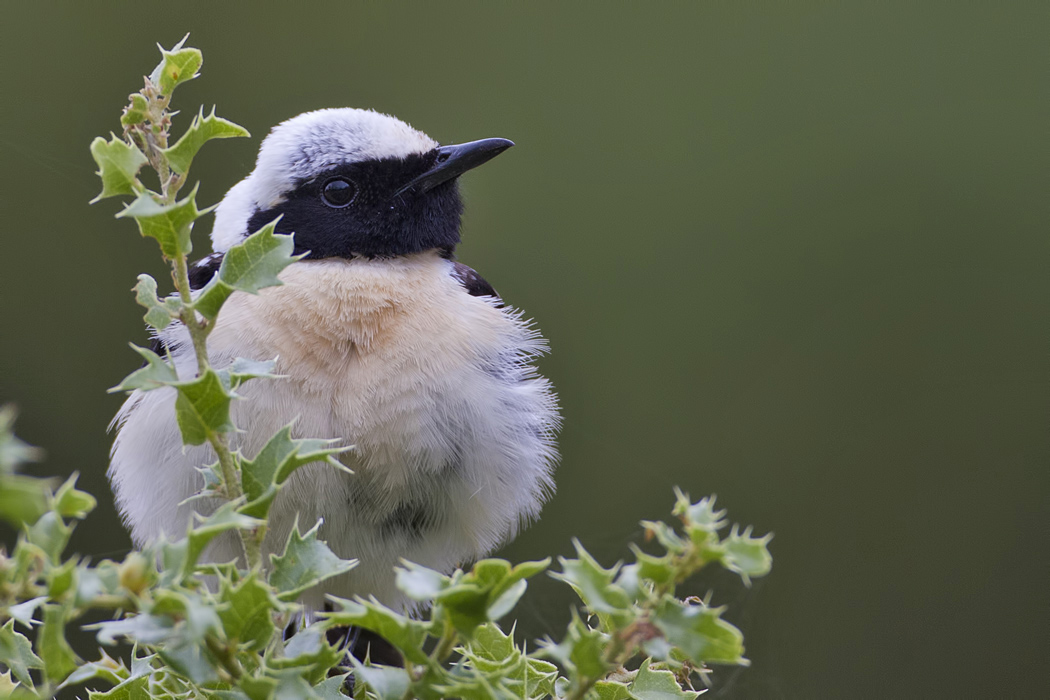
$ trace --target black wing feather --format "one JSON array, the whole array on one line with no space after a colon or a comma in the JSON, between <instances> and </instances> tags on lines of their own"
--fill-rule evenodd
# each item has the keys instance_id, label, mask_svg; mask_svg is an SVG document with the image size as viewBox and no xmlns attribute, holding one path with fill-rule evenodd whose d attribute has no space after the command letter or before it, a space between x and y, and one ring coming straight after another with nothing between
<instances>
[{"instance_id":1,"label":"black wing feather","mask_svg":"<svg viewBox=\"0 0 1050 700\"><path fill-rule=\"evenodd\" d=\"M458 262L453 262L453 275L471 296L482 297L488 296L493 297L500 301L499 307L503 306L502 301L498 294L490 284L474 270L465 264Z\"/></svg>"}]
</instances>

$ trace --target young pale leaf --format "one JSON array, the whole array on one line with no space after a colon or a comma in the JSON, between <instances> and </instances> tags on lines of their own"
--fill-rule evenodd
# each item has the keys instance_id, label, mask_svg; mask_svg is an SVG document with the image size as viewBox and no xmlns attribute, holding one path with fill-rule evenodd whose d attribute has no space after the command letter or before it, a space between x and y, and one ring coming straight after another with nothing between
<instances>
[{"instance_id":1,"label":"young pale leaf","mask_svg":"<svg viewBox=\"0 0 1050 700\"><path fill-rule=\"evenodd\" d=\"M408 561L403 561L403 567L396 568L396 587L414 600L426 602L432 600L443 590L449 586L450 578L438 572Z\"/></svg>"},{"instance_id":2,"label":"young pale leaf","mask_svg":"<svg viewBox=\"0 0 1050 700\"><path fill-rule=\"evenodd\" d=\"M58 691L66 687L83 684L91 680L102 680L112 685L117 685L126 680L130 677L130 673L123 663L113 659L103 651L100 650L101 657L99 661L84 664L71 673L58 688Z\"/></svg>"},{"instance_id":3,"label":"young pale leaf","mask_svg":"<svg viewBox=\"0 0 1050 700\"><path fill-rule=\"evenodd\" d=\"M239 511L253 517L265 518L271 503L282 485L295 470L309 463L325 461L332 463L332 456L348 449L328 447L332 441L313 439L294 439L290 437L291 425L287 425L275 434L251 461L241 460L242 488L249 502Z\"/></svg>"},{"instance_id":4,"label":"young pale leaf","mask_svg":"<svg viewBox=\"0 0 1050 700\"><path fill-rule=\"evenodd\" d=\"M273 233L278 220L274 220L247 238L241 243L230 248L224 256L218 272L196 298L195 307L205 318L214 319L225 301L235 290L254 294L266 287L282 285L277 275L286 267L302 257L293 255L294 245L292 236Z\"/></svg>"},{"instance_id":5,"label":"young pale leaf","mask_svg":"<svg viewBox=\"0 0 1050 700\"><path fill-rule=\"evenodd\" d=\"M179 300L174 298L162 300L158 298L156 281L149 274L139 274L138 282L134 289L136 302L147 310L144 319L149 326L159 331L167 327L178 315Z\"/></svg>"},{"instance_id":6,"label":"young pale leaf","mask_svg":"<svg viewBox=\"0 0 1050 700\"><path fill-rule=\"evenodd\" d=\"M650 660L646 659L638 670L637 674L630 686L630 695L639 700L694 700L700 694L695 691L686 691L681 688L672 672L665 670L655 670L650 668Z\"/></svg>"},{"instance_id":7,"label":"young pale leaf","mask_svg":"<svg viewBox=\"0 0 1050 700\"><path fill-rule=\"evenodd\" d=\"M44 664L44 674L48 681L54 684L60 683L80 665L81 661L74 652L65 638L65 626L71 610L59 605L45 605L43 626L36 641L37 652Z\"/></svg>"},{"instance_id":8,"label":"young pale leaf","mask_svg":"<svg viewBox=\"0 0 1050 700\"><path fill-rule=\"evenodd\" d=\"M187 576L191 574L200 556L205 548L215 537L224 532L235 530L250 530L265 524L264 521L258 520L237 512L235 502L229 502L224 504L211 515L190 528L186 539L187 547L182 559L183 575Z\"/></svg>"},{"instance_id":9,"label":"young pale leaf","mask_svg":"<svg viewBox=\"0 0 1050 700\"><path fill-rule=\"evenodd\" d=\"M137 676L124 681L105 692L89 691L88 696L89 700L146 700L150 699L150 693L148 689L149 676Z\"/></svg>"},{"instance_id":10,"label":"young pale leaf","mask_svg":"<svg viewBox=\"0 0 1050 700\"><path fill-rule=\"evenodd\" d=\"M722 543L724 553L721 562L724 567L740 575L746 584L750 585L750 578L764 576L770 572L772 564L772 558L767 546L773 535L768 534L760 538L752 537L750 527L739 533L736 525L734 525L729 536Z\"/></svg>"},{"instance_id":11,"label":"young pale leaf","mask_svg":"<svg viewBox=\"0 0 1050 700\"><path fill-rule=\"evenodd\" d=\"M619 568L619 564L608 570L601 567L595 559L586 551L577 539L572 542L577 551L578 559L558 558L564 571L550 574L554 578L568 583L577 593L591 611L611 616L621 621L629 617L628 610L631 605L631 600L626 591L613 583Z\"/></svg>"},{"instance_id":12,"label":"young pale leaf","mask_svg":"<svg viewBox=\"0 0 1050 700\"><path fill-rule=\"evenodd\" d=\"M198 72L203 62L202 54L197 48L182 48L188 34L170 51L158 45L162 55L162 60L150 75L150 81L158 86L162 94L169 95L179 85L200 76Z\"/></svg>"},{"instance_id":13,"label":"young pale leaf","mask_svg":"<svg viewBox=\"0 0 1050 700\"><path fill-rule=\"evenodd\" d=\"M23 464L29 462L35 462L42 459L43 451L22 441L14 435L13 427L17 412L13 405L2 405L0 409L0 474L11 474Z\"/></svg>"},{"instance_id":14,"label":"young pale leaf","mask_svg":"<svg viewBox=\"0 0 1050 700\"><path fill-rule=\"evenodd\" d=\"M255 651L264 648L274 632L273 613L285 607L272 594L270 588L259 581L253 573L235 586L229 580L223 580L219 599L223 606L218 612L227 639L234 640L247 645L248 649Z\"/></svg>"},{"instance_id":15,"label":"young pale leaf","mask_svg":"<svg viewBox=\"0 0 1050 700\"><path fill-rule=\"evenodd\" d=\"M702 604L688 605L667 596L654 611L652 621L664 635L669 643L683 652L695 664L732 664L745 665L749 663L743 656L743 636L738 628L720 618L723 608L712 608Z\"/></svg>"},{"instance_id":16,"label":"young pale leaf","mask_svg":"<svg viewBox=\"0 0 1050 700\"><path fill-rule=\"evenodd\" d=\"M53 508L64 518L84 519L95 507L97 503L93 496L88 493L74 488L79 475L75 472L62 485L54 495Z\"/></svg>"},{"instance_id":17,"label":"young pale leaf","mask_svg":"<svg viewBox=\"0 0 1050 700\"><path fill-rule=\"evenodd\" d=\"M232 431L234 427L230 419L229 410L234 394L214 370L208 369L203 375L193 380L174 384L178 392L175 405L177 421L185 444L192 445L200 445L207 441L212 434Z\"/></svg>"},{"instance_id":18,"label":"young pale leaf","mask_svg":"<svg viewBox=\"0 0 1050 700\"><path fill-rule=\"evenodd\" d=\"M42 515L48 511L49 480L18 475L0 474L0 517L18 529L37 522Z\"/></svg>"},{"instance_id":19,"label":"young pale leaf","mask_svg":"<svg viewBox=\"0 0 1050 700\"><path fill-rule=\"evenodd\" d=\"M204 143L211 139L219 138L250 137L249 132L242 127L227 120L215 116L214 106L208 117L204 116L202 107L190 126L180 139L172 146L162 151L167 157L171 169L180 174L185 174L188 170L193 159Z\"/></svg>"},{"instance_id":20,"label":"young pale leaf","mask_svg":"<svg viewBox=\"0 0 1050 700\"><path fill-rule=\"evenodd\" d=\"M298 631L286 644L283 657L273 657L268 663L269 667L275 669L297 669L307 683L313 684L318 683L326 677L329 670L337 665L346 654L346 650L328 643L324 633L317 625Z\"/></svg>"},{"instance_id":21,"label":"young pale leaf","mask_svg":"<svg viewBox=\"0 0 1050 700\"><path fill-rule=\"evenodd\" d=\"M423 644L427 636L427 624L410 618L387 608L374 600L363 600L351 601L332 598L342 608L322 615L331 625L357 626L375 632L399 649L404 656L412 663L423 664L427 663L427 657L423 650Z\"/></svg>"},{"instance_id":22,"label":"young pale leaf","mask_svg":"<svg viewBox=\"0 0 1050 700\"><path fill-rule=\"evenodd\" d=\"M141 93L130 94L130 104L124 110L120 121L122 125L126 127L145 122L148 117L148 103L145 97Z\"/></svg>"},{"instance_id":23,"label":"young pale leaf","mask_svg":"<svg viewBox=\"0 0 1050 700\"><path fill-rule=\"evenodd\" d=\"M119 385L108 389L109 394L122 391L129 392L135 390L147 391L174 384L178 382L178 377L173 367L151 350L130 344L131 348L146 360L146 365L127 376Z\"/></svg>"},{"instance_id":24,"label":"young pale leaf","mask_svg":"<svg viewBox=\"0 0 1050 700\"><path fill-rule=\"evenodd\" d=\"M7 667L17 680L30 689L35 687L28 669L43 669L43 661L33 653L32 646L26 637L14 630L14 620L9 620L0 630L0 663Z\"/></svg>"},{"instance_id":25,"label":"young pale leaf","mask_svg":"<svg viewBox=\"0 0 1050 700\"><path fill-rule=\"evenodd\" d=\"M323 581L351 570L358 564L357 560L343 560L336 556L323 541L316 539L321 520L304 535L300 535L297 522L292 528L283 555L270 555L272 570L269 582L278 590L278 598L282 600L294 600L299 594Z\"/></svg>"},{"instance_id":26,"label":"young pale leaf","mask_svg":"<svg viewBox=\"0 0 1050 700\"><path fill-rule=\"evenodd\" d=\"M230 378L232 387L236 388L246 381L256 378L281 378L281 375L273 374L276 364L276 359L259 361L251 360L238 356L228 367L224 368Z\"/></svg>"},{"instance_id":27,"label":"young pale leaf","mask_svg":"<svg viewBox=\"0 0 1050 700\"><path fill-rule=\"evenodd\" d=\"M36 523L26 530L26 541L40 548L48 557L53 565L60 565L61 555L65 548L73 529L65 524L61 517L53 511L49 511L39 518Z\"/></svg>"},{"instance_id":28,"label":"young pale leaf","mask_svg":"<svg viewBox=\"0 0 1050 700\"><path fill-rule=\"evenodd\" d=\"M354 667L355 681L363 683L371 693L375 695L378 700L399 700L407 695L411 680L405 669L387 666L366 666L351 656L350 660Z\"/></svg>"},{"instance_id":29,"label":"young pale leaf","mask_svg":"<svg viewBox=\"0 0 1050 700\"><path fill-rule=\"evenodd\" d=\"M599 681L595 683L594 688L597 696L597 700L630 700L632 696L626 684L614 681Z\"/></svg>"},{"instance_id":30,"label":"young pale leaf","mask_svg":"<svg viewBox=\"0 0 1050 700\"><path fill-rule=\"evenodd\" d=\"M122 195L133 195L144 190L137 178L137 173L148 160L138 148L127 143L115 136L111 135L111 140L107 141L99 136L90 144L90 151L99 168L97 172L103 183L103 189L90 203L94 203L108 197Z\"/></svg>"},{"instance_id":31,"label":"young pale leaf","mask_svg":"<svg viewBox=\"0 0 1050 700\"><path fill-rule=\"evenodd\" d=\"M44 602L48 600L48 596L40 596L14 605L10 605L6 610L7 615L27 628L32 628L32 626L39 623L33 619L36 609Z\"/></svg>"},{"instance_id":32,"label":"young pale leaf","mask_svg":"<svg viewBox=\"0 0 1050 700\"><path fill-rule=\"evenodd\" d=\"M692 503L688 494L675 487L676 503L673 509L673 514L681 517L687 528L694 527L713 533L725 527L727 522L724 518L726 510L715 510L716 496L705 497L696 503Z\"/></svg>"},{"instance_id":33,"label":"young pale leaf","mask_svg":"<svg viewBox=\"0 0 1050 700\"><path fill-rule=\"evenodd\" d=\"M169 205L159 204L151 193L143 192L128 206L117 215L118 218L134 218L139 227L141 236L154 238L158 243L164 256L169 259L187 255L192 251L191 233L193 224L198 218L211 211L214 207L198 210L195 199L199 184L194 186L189 195L184 199Z\"/></svg>"},{"instance_id":34,"label":"young pale leaf","mask_svg":"<svg viewBox=\"0 0 1050 700\"><path fill-rule=\"evenodd\" d=\"M150 614L142 613L132 617L84 626L84 629L97 629L97 640L104 645L114 645L119 637L123 637L134 642L150 645L156 645L173 638L175 630L175 623L169 616L155 616Z\"/></svg>"}]
</instances>

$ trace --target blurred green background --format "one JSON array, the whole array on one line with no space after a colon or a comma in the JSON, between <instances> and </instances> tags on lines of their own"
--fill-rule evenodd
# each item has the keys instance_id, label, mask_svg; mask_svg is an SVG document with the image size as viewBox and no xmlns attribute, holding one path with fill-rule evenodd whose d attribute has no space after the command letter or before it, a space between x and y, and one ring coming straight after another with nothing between
<instances>
[{"instance_id":1,"label":"blurred green background","mask_svg":"<svg viewBox=\"0 0 1050 700\"><path fill-rule=\"evenodd\" d=\"M203 204L214 202L252 168L259 141L276 122L321 106L366 106L397 115L445 143L503 135L519 147L464 180L468 208L460 257L538 322L554 350L541 364L558 388L565 415L557 493L540 520L503 553L516 559L568 552L575 534L606 564L624 555L640 519L667 514L675 483L697 496L715 492L734 520L775 532L773 574L749 590L725 575L704 580L746 635L750 670L717 669L710 698L871 698L1045 697L1047 554L1047 317L1050 15L1044 3L610 3L244 4L8 3L4 13L0 205L2 209L0 398L21 404L20 434L50 453L42 472L77 471L103 507L76 532L75 547L97 558L129 548L106 485L107 424L122 398L104 393L139 362L125 343L146 338L130 289L141 270L163 278L155 247L113 216L114 202L87 207L98 186L87 147L93 137L118 128L119 109L158 59L154 41L171 46L187 31L205 56L204 77L178 90L183 125L201 102L251 130L254 139L211 144L194 166ZM522 607L519 630L534 637L563 627L570 599L555 584L538 583ZM210 222L197 230L201 251Z\"/></svg>"}]
</instances>

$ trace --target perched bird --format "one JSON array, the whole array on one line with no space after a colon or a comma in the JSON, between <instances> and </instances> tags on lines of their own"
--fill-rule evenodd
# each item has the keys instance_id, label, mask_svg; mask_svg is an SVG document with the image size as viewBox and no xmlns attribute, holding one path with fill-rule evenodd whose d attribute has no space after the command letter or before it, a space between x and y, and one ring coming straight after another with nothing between
<instances>
[{"instance_id":1,"label":"perched bird","mask_svg":"<svg viewBox=\"0 0 1050 700\"><path fill-rule=\"evenodd\" d=\"M372 111L346 108L311 111L279 124L263 141L254 171L230 190L217 208L212 236L215 253L193 265L190 282L199 290L217 271L223 252L280 215L278 233L294 233L295 251L306 256L280 273L283 284L254 295L235 293L225 304L208 342L212 366L225 367L237 357L277 360L276 372L285 378L245 383L231 411L240 432L233 436L233 447L252 457L281 426L294 422L293 437L332 438L355 447L340 457L353 475L321 463L302 467L291 477L272 507L264 551L280 553L296 518L304 530L323 518L320 535L339 557L359 559L358 567L304 595L307 609L320 609L326 592L342 597L373 595L388 606L409 607L394 585L394 568L402 558L445 572L490 553L536 515L552 491L559 413L551 385L530 364L545 348L545 340L472 269L454 260L463 208L456 178L514 145L495 138L444 147L399 119ZM114 420L117 430L108 472L119 509L137 544L184 535L193 512L214 509L217 504L190 498L204 487L199 468L215 460L210 446L183 448L174 415L174 389L132 393ZM180 378L194 377L198 367L186 329L175 323L157 335L157 343L171 352ZM241 553L235 538L218 539L206 554L214 561L231 561Z\"/></svg>"}]
</instances>

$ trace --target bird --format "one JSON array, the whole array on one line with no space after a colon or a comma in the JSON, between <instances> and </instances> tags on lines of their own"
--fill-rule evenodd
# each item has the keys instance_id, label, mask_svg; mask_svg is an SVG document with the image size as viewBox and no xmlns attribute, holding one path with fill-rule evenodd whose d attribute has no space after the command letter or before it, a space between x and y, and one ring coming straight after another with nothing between
<instances>
[{"instance_id":1,"label":"bird","mask_svg":"<svg viewBox=\"0 0 1050 700\"><path fill-rule=\"evenodd\" d=\"M288 480L272 506L262 552L280 554L294 526L321 523L318 535L341 558L359 560L358 566L302 594L305 611L322 610L327 597L371 597L390 608L412 611L415 604L395 586L395 567L405 560L445 573L489 555L533 520L553 493L560 411L554 389L534 365L548 343L522 312L506 304L485 279L455 257L464 206L457 179L515 145L499 137L445 146L395 117L368 109L332 108L303 113L275 126L262 141L254 169L217 204L211 236L214 253L191 265L190 286L199 291L217 271L226 251L275 219L277 233L293 234L295 254L303 256L280 272L281 284L253 294L236 292L227 300L208 339L210 364L223 368L239 357L276 360L277 379L244 383L231 407L233 448L250 457L280 428L291 423L293 437L331 439L352 448L338 457L352 474L320 462L299 468ZM193 498L205 487L201 469L216 459L210 446L183 446L175 418L175 389L132 392L117 413L108 473L119 512L137 546L184 537L191 520L216 508L215 499ZM187 329L177 322L154 334L157 350L169 353L180 379L193 378L199 370ZM236 537L219 537L204 554L211 561L234 561L241 554Z\"/></svg>"}]
</instances>

